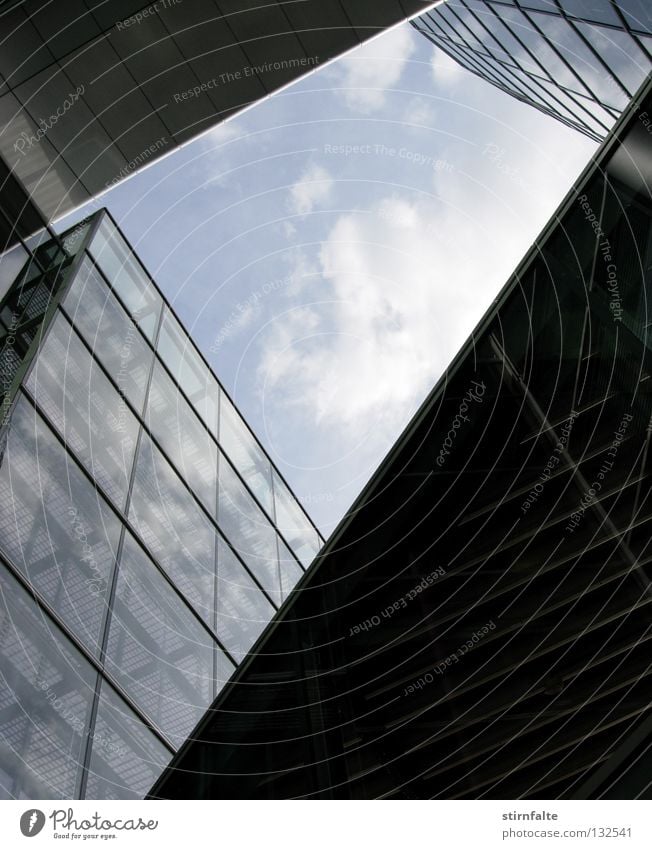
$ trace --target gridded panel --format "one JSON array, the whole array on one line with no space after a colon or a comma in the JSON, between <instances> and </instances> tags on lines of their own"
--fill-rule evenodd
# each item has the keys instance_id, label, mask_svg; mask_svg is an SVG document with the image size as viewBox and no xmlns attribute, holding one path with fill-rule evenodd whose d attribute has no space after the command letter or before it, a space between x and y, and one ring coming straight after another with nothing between
<instances>
[{"instance_id":1,"label":"gridded panel","mask_svg":"<svg viewBox=\"0 0 652 849\"><path fill-rule=\"evenodd\" d=\"M112 293L91 261L85 256L62 305L78 330L92 350L94 355L105 367L117 384L119 389L138 411L142 411L147 382L153 359L153 353L142 338L136 327Z\"/></svg>"},{"instance_id":2,"label":"gridded panel","mask_svg":"<svg viewBox=\"0 0 652 849\"><path fill-rule=\"evenodd\" d=\"M188 608L169 585L131 535L127 533L120 563L107 649L106 668L112 673L143 711L177 748L214 698L214 655L219 649Z\"/></svg>"},{"instance_id":3,"label":"gridded panel","mask_svg":"<svg viewBox=\"0 0 652 849\"><path fill-rule=\"evenodd\" d=\"M52 798L73 798L78 791L86 740L86 734L96 675L90 665L37 606L4 565L0 563L0 750L0 797L5 798L41 799Z\"/></svg>"},{"instance_id":4,"label":"gridded panel","mask_svg":"<svg viewBox=\"0 0 652 849\"><path fill-rule=\"evenodd\" d=\"M138 717L117 694L113 688L104 680L101 685L96 718L91 745L91 755L84 799L142 799L170 760L172 753Z\"/></svg>"},{"instance_id":5,"label":"gridded panel","mask_svg":"<svg viewBox=\"0 0 652 849\"><path fill-rule=\"evenodd\" d=\"M316 555L320 546L317 533L296 501L293 495L278 474L274 471L274 492L276 508L276 524L278 528L304 566L308 567Z\"/></svg>"},{"instance_id":6,"label":"gridded panel","mask_svg":"<svg viewBox=\"0 0 652 849\"><path fill-rule=\"evenodd\" d=\"M217 436L217 426L219 399L220 392L218 383L198 353L193 343L169 309L165 308L157 345L158 354L205 423L213 434Z\"/></svg>"},{"instance_id":7,"label":"gridded panel","mask_svg":"<svg viewBox=\"0 0 652 849\"><path fill-rule=\"evenodd\" d=\"M274 614L275 610L226 543L220 537L218 545L218 568L216 626L216 631L220 639L238 663L242 661L253 644Z\"/></svg>"},{"instance_id":8,"label":"gridded panel","mask_svg":"<svg viewBox=\"0 0 652 849\"><path fill-rule=\"evenodd\" d=\"M219 497L218 522L223 533L273 600L278 604L281 598L275 530L237 476L224 456L222 454L219 465Z\"/></svg>"},{"instance_id":9,"label":"gridded panel","mask_svg":"<svg viewBox=\"0 0 652 849\"><path fill-rule=\"evenodd\" d=\"M161 296L137 259L131 251L108 217L104 215L90 247L91 253L113 288L120 297L130 314L151 341L154 337L162 307Z\"/></svg>"},{"instance_id":10,"label":"gridded panel","mask_svg":"<svg viewBox=\"0 0 652 849\"><path fill-rule=\"evenodd\" d=\"M65 439L67 445L120 509L124 504L135 451L138 423L114 387L91 356L65 317L59 314L55 319L41 348L26 385L33 397Z\"/></svg>"},{"instance_id":11,"label":"gridded panel","mask_svg":"<svg viewBox=\"0 0 652 849\"><path fill-rule=\"evenodd\" d=\"M120 527L114 515L25 398L21 395L12 416L0 467L0 500L4 506L0 519L0 547L93 655L98 653L100 632L105 613L105 601L110 585Z\"/></svg>"},{"instance_id":12,"label":"gridded panel","mask_svg":"<svg viewBox=\"0 0 652 849\"><path fill-rule=\"evenodd\" d=\"M224 450L235 467L270 517L274 516L274 510L271 480L271 464L256 441L238 412L226 396L222 393L220 412L220 426L219 437L220 447Z\"/></svg>"},{"instance_id":13,"label":"gridded panel","mask_svg":"<svg viewBox=\"0 0 652 849\"><path fill-rule=\"evenodd\" d=\"M158 361L154 367L145 417L151 430L188 484L201 500L211 515L215 516L217 472L217 446L192 409Z\"/></svg>"},{"instance_id":14,"label":"gridded panel","mask_svg":"<svg viewBox=\"0 0 652 849\"><path fill-rule=\"evenodd\" d=\"M139 450L129 516L149 550L200 616L213 628L214 622L215 547L216 531L172 468L146 434L143 434Z\"/></svg>"}]
</instances>

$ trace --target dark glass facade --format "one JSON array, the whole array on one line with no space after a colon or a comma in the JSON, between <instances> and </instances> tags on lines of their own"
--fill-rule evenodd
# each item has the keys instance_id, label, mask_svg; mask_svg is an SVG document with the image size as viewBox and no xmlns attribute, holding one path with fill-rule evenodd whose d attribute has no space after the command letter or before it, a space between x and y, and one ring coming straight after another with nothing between
<instances>
[{"instance_id":1,"label":"dark glass facade","mask_svg":"<svg viewBox=\"0 0 652 849\"><path fill-rule=\"evenodd\" d=\"M509 94L597 140L604 137L652 68L652 5L646 0L449 0L413 21L415 28L462 66Z\"/></svg>"},{"instance_id":2,"label":"dark glass facade","mask_svg":"<svg viewBox=\"0 0 652 849\"><path fill-rule=\"evenodd\" d=\"M103 210L59 237L43 228L35 244L19 243L26 262L0 304L3 382L0 442L0 723L0 794L8 798L142 798L251 648L323 542L108 213Z\"/></svg>"},{"instance_id":3,"label":"dark glass facade","mask_svg":"<svg viewBox=\"0 0 652 849\"><path fill-rule=\"evenodd\" d=\"M109 0L28 0L0 0L0 152L48 218L62 215L233 114L276 91L302 75L430 5L422 0L270 0Z\"/></svg>"},{"instance_id":4,"label":"dark glass facade","mask_svg":"<svg viewBox=\"0 0 652 849\"><path fill-rule=\"evenodd\" d=\"M650 638L652 634L650 456L652 397L651 311L652 277L652 83L649 79L634 100L309 571L299 583L252 656L243 663L150 794L162 798L565 798L650 796Z\"/></svg>"}]
</instances>

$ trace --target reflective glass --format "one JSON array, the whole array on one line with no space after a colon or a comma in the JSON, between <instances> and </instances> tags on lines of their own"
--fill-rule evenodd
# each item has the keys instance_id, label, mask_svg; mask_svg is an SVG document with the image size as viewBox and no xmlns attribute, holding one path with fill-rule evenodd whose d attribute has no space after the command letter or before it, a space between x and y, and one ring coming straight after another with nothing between
<instances>
[{"instance_id":1,"label":"reflective glass","mask_svg":"<svg viewBox=\"0 0 652 849\"><path fill-rule=\"evenodd\" d=\"M215 644L130 534L126 534L119 569L107 650L106 666L143 711L177 748L182 743L212 700L214 692L213 667Z\"/></svg>"},{"instance_id":2,"label":"reflective glass","mask_svg":"<svg viewBox=\"0 0 652 849\"><path fill-rule=\"evenodd\" d=\"M142 411L147 380L154 355L91 261L85 256L63 302L64 308L85 340L113 378L120 390L138 411Z\"/></svg>"},{"instance_id":3,"label":"reflective glass","mask_svg":"<svg viewBox=\"0 0 652 849\"><path fill-rule=\"evenodd\" d=\"M280 603L280 585L275 530L237 476L224 456L221 454L219 468L219 495L218 522L224 534L262 586L276 603Z\"/></svg>"},{"instance_id":4,"label":"reflective glass","mask_svg":"<svg viewBox=\"0 0 652 849\"><path fill-rule=\"evenodd\" d=\"M162 306L162 298L141 265L105 214L90 245L91 254L131 314L149 339L153 340Z\"/></svg>"},{"instance_id":5,"label":"reflective glass","mask_svg":"<svg viewBox=\"0 0 652 849\"><path fill-rule=\"evenodd\" d=\"M214 435L217 435L217 425L219 394L219 386L216 380L197 352L193 344L169 309L165 306L157 347L159 355L183 390L193 406Z\"/></svg>"},{"instance_id":6,"label":"reflective glass","mask_svg":"<svg viewBox=\"0 0 652 849\"><path fill-rule=\"evenodd\" d=\"M279 538L279 559L281 582L281 597L284 602L304 573L295 556L285 544Z\"/></svg>"},{"instance_id":7,"label":"reflective glass","mask_svg":"<svg viewBox=\"0 0 652 849\"><path fill-rule=\"evenodd\" d=\"M132 465L138 427L137 421L108 379L86 349L65 317L60 313L55 319L39 353L26 385L30 392L65 439L70 448L119 507L124 504Z\"/></svg>"},{"instance_id":8,"label":"reflective glass","mask_svg":"<svg viewBox=\"0 0 652 849\"><path fill-rule=\"evenodd\" d=\"M632 95L637 90L650 71L650 63L633 39L625 32L587 25L577 24L578 28L607 64L612 72ZM624 108L627 100L616 80L611 74L606 74L603 70L600 85L602 99L609 105Z\"/></svg>"},{"instance_id":9,"label":"reflective glass","mask_svg":"<svg viewBox=\"0 0 652 849\"><path fill-rule=\"evenodd\" d=\"M85 796L88 799L143 799L172 757L171 752L130 708L107 682L102 681L93 736Z\"/></svg>"},{"instance_id":10,"label":"reflective glass","mask_svg":"<svg viewBox=\"0 0 652 849\"><path fill-rule=\"evenodd\" d=\"M220 639L239 664L274 614L275 610L227 544L220 538L218 545L217 622L216 631Z\"/></svg>"},{"instance_id":11,"label":"reflective glass","mask_svg":"<svg viewBox=\"0 0 652 849\"><path fill-rule=\"evenodd\" d=\"M273 516L273 499L271 487L271 464L249 429L229 399L221 393L219 443L221 447L269 515Z\"/></svg>"},{"instance_id":12,"label":"reflective glass","mask_svg":"<svg viewBox=\"0 0 652 849\"><path fill-rule=\"evenodd\" d=\"M278 474L274 470L274 492L276 508L276 523L277 527L301 562L305 567L309 566L319 550L320 544L317 533L305 514L288 488L283 482Z\"/></svg>"},{"instance_id":13,"label":"reflective glass","mask_svg":"<svg viewBox=\"0 0 652 849\"><path fill-rule=\"evenodd\" d=\"M214 516L216 504L217 444L201 423L160 363L155 363L147 405L146 420L151 430L187 482L202 501L207 510Z\"/></svg>"},{"instance_id":14,"label":"reflective glass","mask_svg":"<svg viewBox=\"0 0 652 849\"><path fill-rule=\"evenodd\" d=\"M25 398L21 396L12 417L1 455L0 478L0 547L91 652L97 654L100 631L104 617L105 599L110 585L120 528L117 518Z\"/></svg>"},{"instance_id":15,"label":"reflective glass","mask_svg":"<svg viewBox=\"0 0 652 849\"><path fill-rule=\"evenodd\" d=\"M45 615L4 566L0 564L0 744L3 753L0 762L0 797L29 799L72 798L77 794L86 740L86 734L96 675L90 665Z\"/></svg>"},{"instance_id":16,"label":"reflective glass","mask_svg":"<svg viewBox=\"0 0 652 849\"><path fill-rule=\"evenodd\" d=\"M214 623L215 542L216 536L215 530L176 473L147 435L143 434L137 461L129 517L150 551L186 598L212 628Z\"/></svg>"},{"instance_id":17,"label":"reflective glass","mask_svg":"<svg viewBox=\"0 0 652 849\"><path fill-rule=\"evenodd\" d=\"M609 0L561 0L561 6L568 14L591 21L612 24L616 26L621 26L621 21ZM529 4L532 0L524 0Z\"/></svg>"}]
</instances>

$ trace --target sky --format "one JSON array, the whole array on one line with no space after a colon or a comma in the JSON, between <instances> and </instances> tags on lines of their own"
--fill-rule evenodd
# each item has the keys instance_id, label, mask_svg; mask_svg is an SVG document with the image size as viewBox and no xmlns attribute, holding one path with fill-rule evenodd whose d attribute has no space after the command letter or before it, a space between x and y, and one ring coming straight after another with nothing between
<instances>
[{"instance_id":1,"label":"sky","mask_svg":"<svg viewBox=\"0 0 652 849\"><path fill-rule=\"evenodd\" d=\"M323 534L328 537L492 302L595 150L596 143L498 90L458 66L405 23L244 112L115 187L102 198L265 447ZM80 220L83 207L66 220Z\"/></svg>"}]
</instances>

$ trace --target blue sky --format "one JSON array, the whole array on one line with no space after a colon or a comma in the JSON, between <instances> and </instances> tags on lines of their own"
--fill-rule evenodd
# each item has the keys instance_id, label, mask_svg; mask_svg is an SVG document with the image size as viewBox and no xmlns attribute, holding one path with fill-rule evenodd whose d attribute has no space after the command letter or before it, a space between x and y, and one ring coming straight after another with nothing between
<instances>
[{"instance_id":1,"label":"blue sky","mask_svg":"<svg viewBox=\"0 0 652 849\"><path fill-rule=\"evenodd\" d=\"M173 305L243 413L324 534L328 536L467 337L592 154L596 144L460 69L408 25L402 25L270 98L115 187L102 198Z\"/></svg>"}]
</instances>

